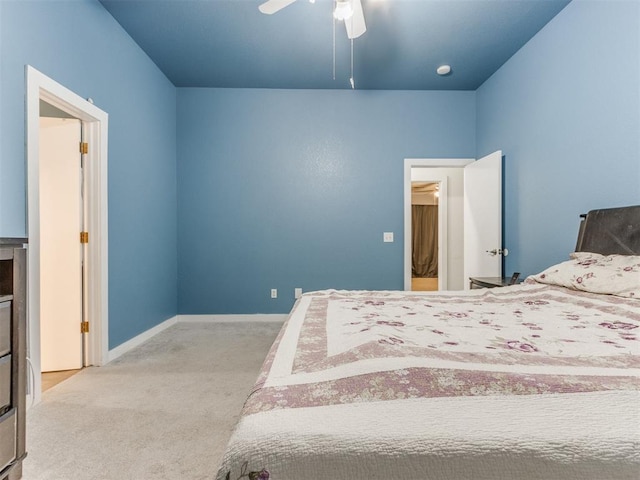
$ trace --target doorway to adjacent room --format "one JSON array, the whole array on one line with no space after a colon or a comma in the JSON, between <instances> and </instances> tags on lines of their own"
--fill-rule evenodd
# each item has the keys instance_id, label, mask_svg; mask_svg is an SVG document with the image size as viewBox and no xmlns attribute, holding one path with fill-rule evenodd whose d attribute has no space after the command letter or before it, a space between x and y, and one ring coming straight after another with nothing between
<instances>
[{"instance_id":1,"label":"doorway to adjacent room","mask_svg":"<svg viewBox=\"0 0 640 480\"><path fill-rule=\"evenodd\" d=\"M498 151L479 159L404 159L404 290L412 290L413 251L412 246L412 182L435 183L439 184L437 250L438 290L462 290L470 288L468 278L477 276L492 277L501 276L502 255L507 253L502 241L502 152Z\"/></svg>"},{"instance_id":2,"label":"doorway to adjacent room","mask_svg":"<svg viewBox=\"0 0 640 480\"><path fill-rule=\"evenodd\" d=\"M438 271L439 267L438 260L438 209L440 190L440 182L412 181L411 190L411 214L412 252L411 279L412 291L438 291Z\"/></svg>"},{"instance_id":3,"label":"doorway to adjacent room","mask_svg":"<svg viewBox=\"0 0 640 480\"><path fill-rule=\"evenodd\" d=\"M405 220L405 245L404 254L405 290L422 289L420 283L429 283L429 288L439 290L459 290L463 288L463 185L464 171L463 167L471 163L474 159L405 159L405 199L404 206ZM413 281L413 253L412 242L413 238L412 219L412 183L431 184L433 190L438 192L437 225L437 275L437 279Z\"/></svg>"},{"instance_id":4,"label":"doorway to adjacent room","mask_svg":"<svg viewBox=\"0 0 640 480\"><path fill-rule=\"evenodd\" d=\"M73 262L81 265L84 276L77 272L72 274L73 279L69 288L74 290L78 301L73 300L71 309L81 311L80 322L74 322L75 337L83 343L75 344L75 357L80 356L80 365L103 365L108 359L108 328L107 169L107 149L108 117L106 113L30 66L27 66L27 133L28 254L28 355L32 368L28 391L29 405L40 402L42 386L43 355L43 343L46 332L41 327L42 308L47 308L46 292L42 288L43 280L50 284L57 281L57 277L47 278L42 269L47 261L48 221L59 222L47 212L46 197L41 181L46 177L46 161L41 159L41 138L46 136L41 125L40 110L43 103L62 112L69 122L80 126L82 141L72 147L82 154L75 156L85 164L84 185L80 187L80 178L70 179L74 189L83 190L85 208L82 214L79 206L73 208L78 217L83 215L82 229L73 234L70 257L78 256ZM70 203L80 202L80 197L75 192ZM54 173L60 173L59 165L53 168ZM58 368L77 369L73 367L53 367ZM82 324L91 319L88 325Z\"/></svg>"}]
</instances>

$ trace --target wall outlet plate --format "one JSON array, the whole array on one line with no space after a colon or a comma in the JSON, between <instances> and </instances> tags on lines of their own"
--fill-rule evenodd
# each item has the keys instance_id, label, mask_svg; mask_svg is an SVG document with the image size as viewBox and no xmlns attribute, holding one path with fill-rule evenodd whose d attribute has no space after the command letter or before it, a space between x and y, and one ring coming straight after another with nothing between
<instances>
[{"instance_id":1,"label":"wall outlet plate","mask_svg":"<svg viewBox=\"0 0 640 480\"><path fill-rule=\"evenodd\" d=\"M271 298L273 299L277 298L278 294L277 289L271 289Z\"/></svg>"},{"instance_id":2,"label":"wall outlet plate","mask_svg":"<svg viewBox=\"0 0 640 480\"><path fill-rule=\"evenodd\" d=\"M392 232L383 232L383 242L388 243L392 243L394 240L394 233Z\"/></svg>"},{"instance_id":3,"label":"wall outlet plate","mask_svg":"<svg viewBox=\"0 0 640 480\"><path fill-rule=\"evenodd\" d=\"M295 288L294 291L294 296L296 300L302 296L302 288Z\"/></svg>"}]
</instances>

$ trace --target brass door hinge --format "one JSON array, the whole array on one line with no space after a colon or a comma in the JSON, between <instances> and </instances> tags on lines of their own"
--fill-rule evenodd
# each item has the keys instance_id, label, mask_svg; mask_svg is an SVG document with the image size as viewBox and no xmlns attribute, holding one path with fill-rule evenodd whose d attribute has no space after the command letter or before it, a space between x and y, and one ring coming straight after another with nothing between
<instances>
[{"instance_id":1,"label":"brass door hinge","mask_svg":"<svg viewBox=\"0 0 640 480\"><path fill-rule=\"evenodd\" d=\"M80 232L80 242L84 244L90 243L89 242L89 236L88 232Z\"/></svg>"},{"instance_id":2,"label":"brass door hinge","mask_svg":"<svg viewBox=\"0 0 640 480\"><path fill-rule=\"evenodd\" d=\"M86 322L81 322L81 333L89 333L89 322L88 322L84 321Z\"/></svg>"},{"instance_id":3,"label":"brass door hinge","mask_svg":"<svg viewBox=\"0 0 640 480\"><path fill-rule=\"evenodd\" d=\"M88 143L86 142L81 142L80 145L80 153L83 154L88 154Z\"/></svg>"}]
</instances>

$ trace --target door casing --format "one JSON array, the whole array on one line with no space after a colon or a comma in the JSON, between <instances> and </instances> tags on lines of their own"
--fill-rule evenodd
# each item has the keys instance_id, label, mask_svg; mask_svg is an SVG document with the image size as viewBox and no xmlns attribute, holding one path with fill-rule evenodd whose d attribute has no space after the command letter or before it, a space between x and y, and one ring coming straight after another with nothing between
<instances>
[{"instance_id":1,"label":"door casing","mask_svg":"<svg viewBox=\"0 0 640 480\"><path fill-rule=\"evenodd\" d=\"M28 405L38 404L41 397L40 329L39 325L40 313L40 255L39 168L39 108L41 99L76 118L82 121L83 138L89 145L89 151L86 157L86 188L88 193L87 208L89 240L87 251L87 310L90 320L90 327L87 343L87 360L90 365L102 365L108 362L108 206L107 198L108 114L31 66L26 65L26 108L27 218L28 250L28 353L32 368L33 378L30 384Z\"/></svg>"},{"instance_id":2,"label":"door casing","mask_svg":"<svg viewBox=\"0 0 640 480\"><path fill-rule=\"evenodd\" d=\"M411 169L416 168L465 168L464 207L464 222L465 228L469 228L470 209L469 207L467 183L466 167L472 164L478 166L483 165L476 171L481 172L489 167L497 159L501 165L502 159L502 151L497 151L480 159L405 159L404 170L404 215L405 231L404 270L405 290L411 290ZM491 248L506 253L506 249L502 245L502 165L500 166L497 177L490 182L485 182L488 188L495 188L497 196L491 195L492 200L485 205L480 205L488 212L497 212L499 220L496 226L489 228L496 230L499 240L492 237L489 244L481 248L477 245L470 245L465 231L464 238L464 274L466 278L471 275L488 276L496 276L501 274L501 265L496 269L492 264L486 271L482 268L478 271L472 270L468 266L471 254L477 254L487 255ZM447 255L442 253L443 247L447 248L446 242L443 244L440 230L447 230L447 223L442 220L442 207L447 205L447 197L441 192L439 215L439 270L446 266ZM439 291L444 288L439 274ZM469 288L465 277L463 285L465 289ZM481 242L475 242L484 244L484 235ZM478 163L481 159L485 162Z\"/></svg>"},{"instance_id":3,"label":"door casing","mask_svg":"<svg viewBox=\"0 0 640 480\"><path fill-rule=\"evenodd\" d=\"M406 158L404 162L404 290L411 291L411 258L412 254L411 239L411 172L413 168L463 168L475 160L467 158ZM448 193L446 180L434 175L433 181L440 183L441 189L439 201L438 218L439 227L438 232L438 266L439 270L438 281L438 290L446 290L448 281L448 270L447 266L448 250L448 227L447 220L448 212L447 197Z\"/></svg>"}]
</instances>

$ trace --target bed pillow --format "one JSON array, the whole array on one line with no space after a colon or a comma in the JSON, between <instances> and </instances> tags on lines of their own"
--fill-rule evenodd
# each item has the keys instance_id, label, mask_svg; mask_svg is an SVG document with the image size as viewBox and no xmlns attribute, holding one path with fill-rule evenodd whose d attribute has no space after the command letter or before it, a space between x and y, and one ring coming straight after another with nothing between
<instances>
[{"instance_id":1,"label":"bed pillow","mask_svg":"<svg viewBox=\"0 0 640 480\"><path fill-rule=\"evenodd\" d=\"M555 265L538 274L530 277L537 282L546 284L562 286L567 288L601 294L609 294L623 297L640 299L640 256L622 255L603 255L587 252L575 252L570 255L571 260Z\"/></svg>"}]
</instances>

